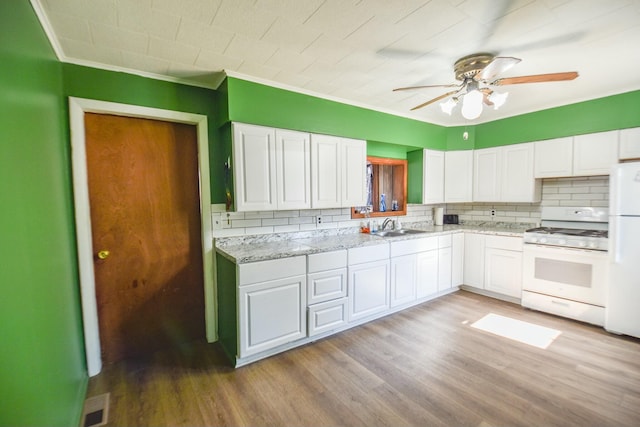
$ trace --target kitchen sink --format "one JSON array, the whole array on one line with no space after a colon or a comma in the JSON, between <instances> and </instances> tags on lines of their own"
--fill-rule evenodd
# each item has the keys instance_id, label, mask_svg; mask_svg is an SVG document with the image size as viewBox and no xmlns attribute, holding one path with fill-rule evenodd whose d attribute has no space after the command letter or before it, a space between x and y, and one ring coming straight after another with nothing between
<instances>
[{"instance_id":1,"label":"kitchen sink","mask_svg":"<svg viewBox=\"0 0 640 427\"><path fill-rule=\"evenodd\" d=\"M397 237L405 235L426 233L426 231L410 229L402 229L398 230L391 230L379 231L371 234L381 237Z\"/></svg>"}]
</instances>

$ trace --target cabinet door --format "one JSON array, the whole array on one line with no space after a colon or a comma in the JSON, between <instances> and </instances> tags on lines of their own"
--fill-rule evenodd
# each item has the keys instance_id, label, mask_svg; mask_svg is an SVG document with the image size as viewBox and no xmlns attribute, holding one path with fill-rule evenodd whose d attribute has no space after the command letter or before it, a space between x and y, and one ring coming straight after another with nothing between
<instances>
[{"instance_id":1,"label":"cabinet door","mask_svg":"<svg viewBox=\"0 0 640 427\"><path fill-rule=\"evenodd\" d=\"M345 267L340 269L308 274L308 303L309 305L327 301L346 296L347 292L347 271Z\"/></svg>"},{"instance_id":2,"label":"cabinet door","mask_svg":"<svg viewBox=\"0 0 640 427\"><path fill-rule=\"evenodd\" d=\"M423 154L423 204L435 204L444 202L444 181L445 159L445 152L424 149Z\"/></svg>"},{"instance_id":3,"label":"cabinet door","mask_svg":"<svg viewBox=\"0 0 640 427\"><path fill-rule=\"evenodd\" d=\"M464 233L464 260L463 281L465 285L483 289L484 285L485 259L485 237L483 234L473 233Z\"/></svg>"},{"instance_id":4,"label":"cabinet door","mask_svg":"<svg viewBox=\"0 0 640 427\"><path fill-rule=\"evenodd\" d=\"M618 130L614 131L604 132L582 135L578 135L574 137L574 165L573 172L574 176L605 175L610 174L611 167L618 162Z\"/></svg>"},{"instance_id":5,"label":"cabinet door","mask_svg":"<svg viewBox=\"0 0 640 427\"><path fill-rule=\"evenodd\" d=\"M390 274L389 270L390 266L389 260L354 265L348 268L349 274L348 286L349 306L349 321L355 321L379 313L386 311L389 307L389 278Z\"/></svg>"},{"instance_id":6,"label":"cabinet door","mask_svg":"<svg viewBox=\"0 0 640 427\"><path fill-rule=\"evenodd\" d=\"M340 138L324 135L311 134L311 188L312 208L336 208L341 206L341 191L342 185L341 180L340 157Z\"/></svg>"},{"instance_id":7,"label":"cabinet door","mask_svg":"<svg viewBox=\"0 0 640 427\"><path fill-rule=\"evenodd\" d=\"M521 298L522 282L522 252L511 251L507 250L492 248L486 248L485 289L505 295L517 298Z\"/></svg>"},{"instance_id":8,"label":"cabinet door","mask_svg":"<svg viewBox=\"0 0 640 427\"><path fill-rule=\"evenodd\" d=\"M277 208L281 210L306 209L311 208L311 183L310 160L310 134L278 129L275 134L276 138L276 162L277 184Z\"/></svg>"},{"instance_id":9,"label":"cabinet door","mask_svg":"<svg viewBox=\"0 0 640 427\"><path fill-rule=\"evenodd\" d=\"M440 248L438 251L438 291L441 291L452 288L452 247L447 247L445 248Z\"/></svg>"},{"instance_id":10,"label":"cabinet door","mask_svg":"<svg viewBox=\"0 0 640 427\"><path fill-rule=\"evenodd\" d=\"M250 211L273 210L277 209L277 200L275 148L275 130L271 128L234 123L233 128L234 179L236 211Z\"/></svg>"},{"instance_id":11,"label":"cabinet door","mask_svg":"<svg viewBox=\"0 0 640 427\"><path fill-rule=\"evenodd\" d=\"M493 202L501 200L501 168L502 164L501 157L501 148L488 148L474 151L473 186L473 201L482 201Z\"/></svg>"},{"instance_id":12,"label":"cabinet door","mask_svg":"<svg viewBox=\"0 0 640 427\"><path fill-rule=\"evenodd\" d=\"M572 176L573 172L573 137L567 137L541 141L534 142L534 155L535 161L534 166L536 178L559 177L565 177Z\"/></svg>"},{"instance_id":13,"label":"cabinet door","mask_svg":"<svg viewBox=\"0 0 640 427\"><path fill-rule=\"evenodd\" d=\"M239 299L239 325L240 357L251 355L306 337L306 276L302 275L283 279L243 286L238 287Z\"/></svg>"},{"instance_id":14,"label":"cabinet door","mask_svg":"<svg viewBox=\"0 0 640 427\"><path fill-rule=\"evenodd\" d=\"M539 202L541 199L541 180L536 180L534 176L534 143L519 144L501 147L502 155L501 200L507 202Z\"/></svg>"},{"instance_id":15,"label":"cabinet door","mask_svg":"<svg viewBox=\"0 0 640 427\"><path fill-rule=\"evenodd\" d=\"M628 159L635 159L640 158L640 127L636 128L624 129L620 130L619 141L619 160Z\"/></svg>"},{"instance_id":16,"label":"cabinet door","mask_svg":"<svg viewBox=\"0 0 640 427\"><path fill-rule=\"evenodd\" d=\"M341 138L341 158L342 156L341 170L342 174L341 179L342 183L341 202L341 207L365 206L367 197L366 188L366 141Z\"/></svg>"},{"instance_id":17,"label":"cabinet door","mask_svg":"<svg viewBox=\"0 0 640 427\"><path fill-rule=\"evenodd\" d=\"M450 151L445 153L445 202L471 202L473 190L473 150L466 150L464 151Z\"/></svg>"},{"instance_id":18,"label":"cabinet door","mask_svg":"<svg viewBox=\"0 0 640 427\"><path fill-rule=\"evenodd\" d=\"M339 299L309 306L308 313L308 335L311 337L327 331L334 330L341 327L347 323L347 298L341 298Z\"/></svg>"},{"instance_id":19,"label":"cabinet door","mask_svg":"<svg viewBox=\"0 0 640 427\"><path fill-rule=\"evenodd\" d=\"M415 254L391 258L390 305L391 307L395 307L412 302L416 299L417 265L417 258Z\"/></svg>"},{"instance_id":20,"label":"cabinet door","mask_svg":"<svg viewBox=\"0 0 640 427\"><path fill-rule=\"evenodd\" d=\"M452 271L451 278L452 286L456 287L463 284L464 254L464 233L456 233L452 235L452 265L451 269Z\"/></svg>"},{"instance_id":21,"label":"cabinet door","mask_svg":"<svg viewBox=\"0 0 640 427\"><path fill-rule=\"evenodd\" d=\"M417 298L422 298L438 293L438 250L436 249L417 254Z\"/></svg>"}]
</instances>

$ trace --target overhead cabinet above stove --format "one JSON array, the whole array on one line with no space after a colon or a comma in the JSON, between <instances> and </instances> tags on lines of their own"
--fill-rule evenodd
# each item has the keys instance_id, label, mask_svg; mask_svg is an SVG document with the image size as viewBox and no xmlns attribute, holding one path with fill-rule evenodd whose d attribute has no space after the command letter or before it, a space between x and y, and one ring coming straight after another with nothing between
<instances>
[{"instance_id":1,"label":"overhead cabinet above stove","mask_svg":"<svg viewBox=\"0 0 640 427\"><path fill-rule=\"evenodd\" d=\"M588 134L535 142L535 178L547 178L581 176L608 175L612 166L618 162L618 142L620 130Z\"/></svg>"}]
</instances>

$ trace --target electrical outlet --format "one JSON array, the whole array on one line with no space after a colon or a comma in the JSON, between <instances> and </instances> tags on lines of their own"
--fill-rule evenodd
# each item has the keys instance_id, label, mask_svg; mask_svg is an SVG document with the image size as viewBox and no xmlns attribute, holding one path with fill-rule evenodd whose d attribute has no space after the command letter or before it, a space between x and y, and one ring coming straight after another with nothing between
<instances>
[{"instance_id":1,"label":"electrical outlet","mask_svg":"<svg viewBox=\"0 0 640 427\"><path fill-rule=\"evenodd\" d=\"M493 209L491 211L491 215L493 218L496 214L496 211L497 210Z\"/></svg>"},{"instance_id":2,"label":"electrical outlet","mask_svg":"<svg viewBox=\"0 0 640 427\"><path fill-rule=\"evenodd\" d=\"M317 216L316 219L316 224L321 224L322 222L322 218L321 216Z\"/></svg>"}]
</instances>

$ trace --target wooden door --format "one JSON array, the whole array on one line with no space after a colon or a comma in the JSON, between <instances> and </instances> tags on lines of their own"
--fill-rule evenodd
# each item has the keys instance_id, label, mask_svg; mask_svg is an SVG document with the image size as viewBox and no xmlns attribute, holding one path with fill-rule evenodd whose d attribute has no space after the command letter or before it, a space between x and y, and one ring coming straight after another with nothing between
<instances>
[{"instance_id":1,"label":"wooden door","mask_svg":"<svg viewBox=\"0 0 640 427\"><path fill-rule=\"evenodd\" d=\"M156 350L203 338L205 334L203 275L196 126L152 120L99 114L85 114L87 163L99 329L103 363L112 363L125 358L146 358Z\"/></svg>"}]
</instances>

